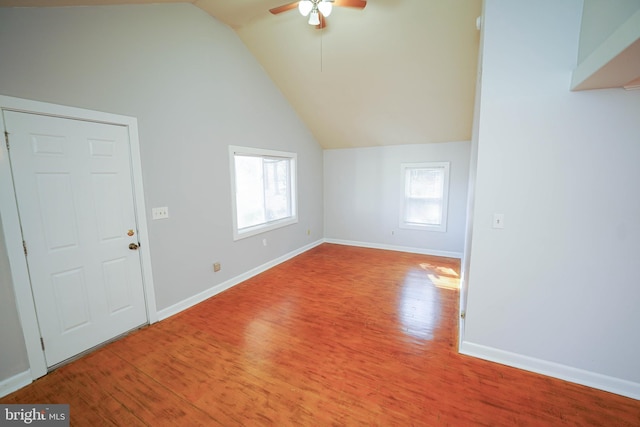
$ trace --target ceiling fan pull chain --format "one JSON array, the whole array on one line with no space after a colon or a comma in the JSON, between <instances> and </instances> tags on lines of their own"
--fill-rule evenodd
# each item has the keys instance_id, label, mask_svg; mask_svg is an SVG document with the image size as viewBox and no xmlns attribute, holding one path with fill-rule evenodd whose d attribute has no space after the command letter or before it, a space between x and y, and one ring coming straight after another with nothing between
<instances>
[{"instance_id":1,"label":"ceiling fan pull chain","mask_svg":"<svg viewBox=\"0 0 640 427\"><path fill-rule=\"evenodd\" d=\"M321 28L320 41L320 72L324 71L323 70L323 40L324 28Z\"/></svg>"}]
</instances>

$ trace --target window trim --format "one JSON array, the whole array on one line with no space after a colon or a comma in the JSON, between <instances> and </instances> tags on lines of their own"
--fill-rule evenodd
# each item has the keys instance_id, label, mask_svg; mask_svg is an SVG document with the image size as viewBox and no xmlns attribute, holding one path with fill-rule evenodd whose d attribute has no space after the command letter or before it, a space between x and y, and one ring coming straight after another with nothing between
<instances>
[{"instance_id":1,"label":"window trim","mask_svg":"<svg viewBox=\"0 0 640 427\"><path fill-rule=\"evenodd\" d=\"M231 199L233 230L233 240L235 241L290 225L298 222L298 207L297 178L297 153L230 145L229 150L230 179L231 185ZM238 230L237 212L236 185L235 156L237 154L257 157L286 158L290 160L290 170L291 216L276 220L270 221Z\"/></svg>"},{"instance_id":2,"label":"window trim","mask_svg":"<svg viewBox=\"0 0 640 427\"><path fill-rule=\"evenodd\" d=\"M401 198L399 222L399 227L403 229L408 229L428 231L447 232L448 214L448 208L450 172L450 162L421 162L419 163L401 163ZM426 224L410 223L405 221L406 199L406 171L410 169L444 169L443 195L442 200L442 220L440 224Z\"/></svg>"}]
</instances>

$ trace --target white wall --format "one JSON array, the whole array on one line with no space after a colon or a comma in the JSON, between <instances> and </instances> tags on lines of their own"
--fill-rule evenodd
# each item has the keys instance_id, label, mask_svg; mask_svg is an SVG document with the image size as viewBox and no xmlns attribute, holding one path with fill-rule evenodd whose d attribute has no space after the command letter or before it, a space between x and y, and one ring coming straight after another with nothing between
<instances>
[{"instance_id":1,"label":"white wall","mask_svg":"<svg viewBox=\"0 0 640 427\"><path fill-rule=\"evenodd\" d=\"M4 241L4 235L3 228L0 226L0 339L0 396L4 395L2 385L3 381L23 372L29 368L27 358L27 354L16 306L16 299L14 290L11 283L11 272L7 252Z\"/></svg>"},{"instance_id":2,"label":"white wall","mask_svg":"<svg viewBox=\"0 0 640 427\"><path fill-rule=\"evenodd\" d=\"M152 207L168 206L170 219L157 221L148 218L153 272L158 309L163 310L257 267L311 244L323 237L322 150L287 102L233 31L191 4L167 4L163 5L48 8L0 8L0 94L138 117L146 205L149 216ZM250 146L297 152L299 165L299 223L262 235L233 242L227 145ZM222 262L222 271L214 273L212 267L214 261ZM19 330L17 323L5 327ZM265 247L261 240L266 237L269 244Z\"/></svg>"},{"instance_id":3,"label":"white wall","mask_svg":"<svg viewBox=\"0 0 640 427\"><path fill-rule=\"evenodd\" d=\"M469 288L463 352L640 398L640 331L637 318L640 282L635 272L640 256L640 92L617 89L580 92L569 92L571 73L577 61L581 11L581 0L485 0L484 34L477 171ZM498 230L491 227L493 213L505 214L505 229Z\"/></svg>"},{"instance_id":4,"label":"white wall","mask_svg":"<svg viewBox=\"0 0 640 427\"><path fill-rule=\"evenodd\" d=\"M324 150L325 237L330 240L341 241L377 247L401 249L460 258L463 251L466 210L470 142L465 142L439 143L363 148ZM403 196L403 184L400 167L401 163L428 162L450 161L450 185L447 232L441 232L399 229L400 204Z\"/></svg>"}]
</instances>

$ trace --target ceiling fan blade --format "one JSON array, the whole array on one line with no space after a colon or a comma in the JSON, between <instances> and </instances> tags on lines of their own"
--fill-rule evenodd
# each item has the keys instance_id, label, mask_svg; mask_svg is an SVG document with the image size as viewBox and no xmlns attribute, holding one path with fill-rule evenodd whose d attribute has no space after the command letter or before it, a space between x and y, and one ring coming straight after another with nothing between
<instances>
[{"instance_id":1,"label":"ceiling fan blade","mask_svg":"<svg viewBox=\"0 0 640 427\"><path fill-rule=\"evenodd\" d=\"M334 6L347 7L358 8L362 9L366 7L367 2L364 0L334 0L333 3Z\"/></svg>"},{"instance_id":2,"label":"ceiling fan blade","mask_svg":"<svg viewBox=\"0 0 640 427\"><path fill-rule=\"evenodd\" d=\"M289 3L269 10L273 15L277 14L293 9L297 7L299 2L295 1L296 2Z\"/></svg>"},{"instance_id":3,"label":"ceiling fan blade","mask_svg":"<svg viewBox=\"0 0 640 427\"><path fill-rule=\"evenodd\" d=\"M326 27L326 19L320 12L319 17L320 23L314 27L317 29L322 29Z\"/></svg>"}]
</instances>

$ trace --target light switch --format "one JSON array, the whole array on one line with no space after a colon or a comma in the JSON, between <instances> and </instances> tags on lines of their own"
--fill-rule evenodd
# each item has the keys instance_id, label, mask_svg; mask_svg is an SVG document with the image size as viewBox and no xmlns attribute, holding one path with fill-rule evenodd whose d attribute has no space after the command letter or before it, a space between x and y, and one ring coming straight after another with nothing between
<instances>
[{"instance_id":1,"label":"light switch","mask_svg":"<svg viewBox=\"0 0 640 427\"><path fill-rule=\"evenodd\" d=\"M152 208L152 219L155 220L161 219L165 219L169 217L168 211L168 207L155 207L157 208Z\"/></svg>"},{"instance_id":2,"label":"light switch","mask_svg":"<svg viewBox=\"0 0 640 427\"><path fill-rule=\"evenodd\" d=\"M493 215L493 228L498 229L503 229L504 227L504 214L497 214L497 213Z\"/></svg>"}]
</instances>

